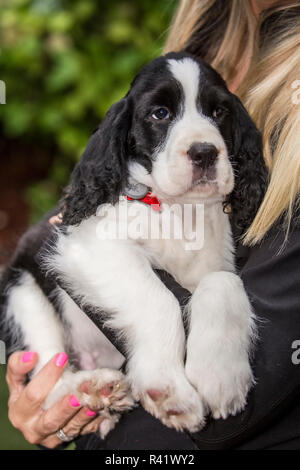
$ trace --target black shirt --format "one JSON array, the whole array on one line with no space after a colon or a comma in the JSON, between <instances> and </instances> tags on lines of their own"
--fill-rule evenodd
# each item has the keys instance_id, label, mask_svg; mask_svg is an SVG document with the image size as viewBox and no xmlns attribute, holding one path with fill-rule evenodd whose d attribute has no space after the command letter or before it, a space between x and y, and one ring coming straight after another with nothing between
<instances>
[{"instance_id":1,"label":"black shirt","mask_svg":"<svg viewBox=\"0 0 300 470\"><path fill-rule=\"evenodd\" d=\"M248 396L248 403L244 411L236 416L223 420L209 419L205 428L196 434L181 433L166 427L140 407L125 415L103 442L96 434L81 437L77 442L77 449L135 450L142 449L170 450L251 449L300 449L300 365L297 364L300 359L300 229L299 224L294 223L289 234L288 241L284 244L285 231L279 226L271 230L260 245L250 249L239 247L237 251L237 260L241 269L240 273L256 314L259 337L256 344L252 361L256 384ZM172 279L165 276L164 281L180 301L187 295Z\"/></svg>"}]
</instances>

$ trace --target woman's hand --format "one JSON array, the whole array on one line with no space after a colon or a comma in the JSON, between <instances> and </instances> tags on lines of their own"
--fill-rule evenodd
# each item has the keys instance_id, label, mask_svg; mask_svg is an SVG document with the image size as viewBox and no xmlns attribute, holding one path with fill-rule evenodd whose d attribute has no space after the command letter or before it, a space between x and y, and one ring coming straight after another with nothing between
<instances>
[{"instance_id":1,"label":"woman's hand","mask_svg":"<svg viewBox=\"0 0 300 470\"><path fill-rule=\"evenodd\" d=\"M67 363L60 359L67 359L66 355L60 354L51 359L25 387L26 376L35 366L38 360L37 354L33 352L16 352L9 358L6 377L10 393L8 405L9 409L9 419L13 426L21 431L27 441L33 444L40 444L49 448L54 448L63 442L55 434L60 428L68 436L75 436L97 431L103 418L96 413L81 406L75 396L66 396L59 402L46 411L42 409L42 404L50 391L62 375Z\"/></svg>"}]
</instances>

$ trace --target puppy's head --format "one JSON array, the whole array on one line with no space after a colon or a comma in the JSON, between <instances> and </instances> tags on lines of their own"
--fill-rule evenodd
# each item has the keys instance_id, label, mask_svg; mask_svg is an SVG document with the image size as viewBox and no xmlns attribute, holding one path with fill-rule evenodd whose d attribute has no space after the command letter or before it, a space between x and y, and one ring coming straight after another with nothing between
<instances>
[{"instance_id":1,"label":"puppy's head","mask_svg":"<svg viewBox=\"0 0 300 470\"><path fill-rule=\"evenodd\" d=\"M90 139L81 161L74 170L70 187L64 200L64 223L75 224L95 213L99 205L106 202L114 203L125 188L129 175L139 182L151 188L152 192L163 200L220 200L230 203L237 223L244 228L249 225L262 199L266 174L263 159L260 135L238 98L230 93L221 77L207 64L184 53L171 53L157 59L145 67L134 80L127 95L110 109L105 119Z\"/></svg>"}]
</instances>

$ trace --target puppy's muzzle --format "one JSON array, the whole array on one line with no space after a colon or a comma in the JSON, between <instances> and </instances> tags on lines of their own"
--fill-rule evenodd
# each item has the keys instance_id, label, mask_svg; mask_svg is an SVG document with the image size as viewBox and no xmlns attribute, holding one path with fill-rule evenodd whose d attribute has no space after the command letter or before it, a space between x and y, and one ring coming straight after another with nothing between
<instances>
[{"instance_id":1,"label":"puppy's muzzle","mask_svg":"<svg viewBox=\"0 0 300 470\"><path fill-rule=\"evenodd\" d=\"M212 144L205 142L200 143L193 143L187 153L190 159L192 160L193 164L205 170L214 165L217 159L218 151L216 147Z\"/></svg>"},{"instance_id":2,"label":"puppy's muzzle","mask_svg":"<svg viewBox=\"0 0 300 470\"><path fill-rule=\"evenodd\" d=\"M193 183L200 184L205 184L215 182L216 176L216 163L218 155L218 150L213 144L205 142L196 142L198 143L193 143L187 153L193 165Z\"/></svg>"}]
</instances>

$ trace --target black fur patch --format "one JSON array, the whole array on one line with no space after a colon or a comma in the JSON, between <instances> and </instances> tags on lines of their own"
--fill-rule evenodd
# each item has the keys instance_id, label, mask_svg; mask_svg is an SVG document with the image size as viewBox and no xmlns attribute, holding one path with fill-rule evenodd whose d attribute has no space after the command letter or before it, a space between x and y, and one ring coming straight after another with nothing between
<instances>
[{"instance_id":1,"label":"black fur patch","mask_svg":"<svg viewBox=\"0 0 300 470\"><path fill-rule=\"evenodd\" d=\"M21 330L11 319L8 321L6 312L10 289L19 284L23 273L28 272L32 275L46 296L50 298L52 293L56 288L56 284L54 280L45 276L36 257L41 247L50 235L54 232L53 227L48 223L48 219L53 215L58 213L58 209L54 209L43 218L41 222L29 229L20 240L16 251L10 263L6 268L3 273L0 280L0 337L6 344L6 351L9 354L18 349L23 351L26 347Z\"/></svg>"},{"instance_id":2,"label":"black fur patch","mask_svg":"<svg viewBox=\"0 0 300 470\"><path fill-rule=\"evenodd\" d=\"M12 352L18 350L22 350L26 347L21 329L16 325L13 319L8 319L6 315L7 306L9 297L9 290L15 286L19 285L20 275L21 277L22 272L11 267L8 267L1 276L0 283L0 339L5 343L6 353L6 360Z\"/></svg>"}]
</instances>

